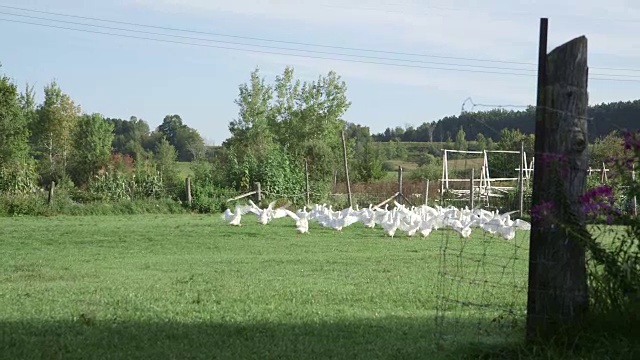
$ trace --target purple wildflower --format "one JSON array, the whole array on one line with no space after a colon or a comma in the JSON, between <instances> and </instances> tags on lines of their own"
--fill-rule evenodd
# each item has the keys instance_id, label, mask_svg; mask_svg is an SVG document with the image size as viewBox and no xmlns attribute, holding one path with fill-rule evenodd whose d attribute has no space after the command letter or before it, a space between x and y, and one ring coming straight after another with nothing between
<instances>
[{"instance_id":1,"label":"purple wildflower","mask_svg":"<svg viewBox=\"0 0 640 360\"><path fill-rule=\"evenodd\" d=\"M607 216L607 222L613 222L613 215L617 215L618 213L614 207L615 198L614 198L613 189L608 185L602 185L591 189L581 196L580 199L583 214L589 218L595 219L600 216Z\"/></svg>"}]
</instances>

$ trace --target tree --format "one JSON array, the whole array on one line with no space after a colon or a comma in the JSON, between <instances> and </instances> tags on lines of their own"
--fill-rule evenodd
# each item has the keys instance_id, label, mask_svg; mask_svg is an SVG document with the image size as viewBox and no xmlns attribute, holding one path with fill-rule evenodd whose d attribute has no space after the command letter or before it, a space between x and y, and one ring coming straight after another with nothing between
<instances>
[{"instance_id":1,"label":"tree","mask_svg":"<svg viewBox=\"0 0 640 360\"><path fill-rule=\"evenodd\" d=\"M618 135L617 131L612 131L612 132L603 137L597 138L593 144L591 145L589 150L590 156L590 163L589 165L595 168L601 168L603 162L607 162L616 157L624 150L624 139Z\"/></svg>"},{"instance_id":2,"label":"tree","mask_svg":"<svg viewBox=\"0 0 640 360\"><path fill-rule=\"evenodd\" d=\"M101 114L86 114L81 116L75 129L73 141L74 155L71 164L71 175L76 185L85 184L95 172L107 163L111 154L111 147L114 136L114 127L112 123L106 121Z\"/></svg>"},{"instance_id":3,"label":"tree","mask_svg":"<svg viewBox=\"0 0 640 360\"><path fill-rule=\"evenodd\" d=\"M143 159L147 157L148 153L153 151L159 139L154 144L151 138L149 126L147 122L132 115L129 120L110 118L104 120L112 124L114 129L114 136L112 145L113 151L121 154L128 155L137 160Z\"/></svg>"},{"instance_id":4,"label":"tree","mask_svg":"<svg viewBox=\"0 0 640 360\"><path fill-rule=\"evenodd\" d=\"M63 93L58 84L54 81L44 87L45 98L43 103L38 108L38 117L32 124L32 143L37 156L41 157L41 174L47 183L51 180L59 181L66 176L68 157L72 150L73 133L80 113L80 108L76 106L69 96Z\"/></svg>"},{"instance_id":5,"label":"tree","mask_svg":"<svg viewBox=\"0 0 640 360\"><path fill-rule=\"evenodd\" d=\"M488 150L488 146L487 139L482 133L478 133L476 137L476 142L478 150Z\"/></svg>"},{"instance_id":6,"label":"tree","mask_svg":"<svg viewBox=\"0 0 640 360\"><path fill-rule=\"evenodd\" d=\"M158 144L155 153L155 161L162 177L163 183L171 185L175 184L178 179L178 174L176 164L177 156L177 152L174 146L170 144L166 138L162 138Z\"/></svg>"},{"instance_id":7,"label":"tree","mask_svg":"<svg viewBox=\"0 0 640 360\"><path fill-rule=\"evenodd\" d=\"M239 85L239 94L235 102L239 107L238 117L229 123L229 130L232 136L227 142L235 148L241 160L245 153L252 153L258 155L267 153L269 148L273 145L273 131L269 128L270 102L273 97L272 88L265 84L265 80L259 76L259 69L257 68L251 73L250 80L250 85L245 84Z\"/></svg>"},{"instance_id":8,"label":"tree","mask_svg":"<svg viewBox=\"0 0 640 360\"><path fill-rule=\"evenodd\" d=\"M277 77L273 86L267 84L257 68L252 71L249 83L240 85L238 97L235 101L239 108L238 117L229 123L229 129L232 135L223 145L229 150L230 168L239 169L234 176L246 179L241 181L237 179L232 182L238 186L254 176L247 173L251 167L246 164L264 162L268 153L275 157L282 148L290 160L279 162L288 166L302 167L302 160L307 159L309 164L310 179L315 182L325 182L334 174L341 171L342 148L340 131L347 129L346 123L342 118L350 104L346 97L346 85L335 72L330 72L325 76L320 76L317 81L303 82L294 79L294 70L287 66L281 76ZM247 166L241 169L242 163Z\"/></svg>"},{"instance_id":9,"label":"tree","mask_svg":"<svg viewBox=\"0 0 640 360\"><path fill-rule=\"evenodd\" d=\"M23 163L28 157L29 147L28 143L29 131L27 125L27 120L20 104L19 94L16 85L12 83L8 77L2 75L0 78L0 167L10 163L15 164Z\"/></svg>"},{"instance_id":10,"label":"tree","mask_svg":"<svg viewBox=\"0 0 640 360\"><path fill-rule=\"evenodd\" d=\"M456 137L455 146L456 150L464 151L468 150L468 144L466 140L466 134L464 131L462 125L456 135Z\"/></svg>"},{"instance_id":11,"label":"tree","mask_svg":"<svg viewBox=\"0 0 640 360\"><path fill-rule=\"evenodd\" d=\"M433 137L436 126L436 123L434 122L426 124L426 129L428 136L428 140L429 142L433 142Z\"/></svg>"},{"instance_id":12,"label":"tree","mask_svg":"<svg viewBox=\"0 0 640 360\"><path fill-rule=\"evenodd\" d=\"M163 134L168 142L175 147L176 142L177 144L178 133L184 126L182 119L178 114L174 114L172 115L167 115L163 120L162 124L158 126L158 131Z\"/></svg>"},{"instance_id":13,"label":"tree","mask_svg":"<svg viewBox=\"0 0 640 360\"><path fill-rule=\"evenodd\" d=\"M383 168L383 163L381 158L379 149L376 147L371 138L370 138L365 141L360 154L358 154L356 165L357 180L365 182L369 182L373 180L378 180L383 178L386 174Z\"/></svg>"},{"instance_id":14,"label":"tree","mask_svg":"<svg viewBox=\"0 0 640 360\"><path fill-rule=\"evenodd\" d=\"M20 95L20 106L25 117L27 126L29 126L36 121L38 116L37 111L37 106L36 104L34 87L26 84L25 92Z\"/></svg>"},{"instance_id":15,"label":"tree","mask_svg":"<svg viewBox=\"0 0 640 360\"><path fill-rule=\"evenodd\" d=\"M534 134L525 135L517 129L509 129L505 128L500 133L500 140L496 145L498 149L502 150L517 151L521 149L522 144L524 144L524 151L529 154L533 154L534 148ZM513 177L517 176L517 169L520 165L520 157L516 154L507 154L500 153L492 155L495 159L492 164L493 177Z\"/></svg>"}]
</instances>

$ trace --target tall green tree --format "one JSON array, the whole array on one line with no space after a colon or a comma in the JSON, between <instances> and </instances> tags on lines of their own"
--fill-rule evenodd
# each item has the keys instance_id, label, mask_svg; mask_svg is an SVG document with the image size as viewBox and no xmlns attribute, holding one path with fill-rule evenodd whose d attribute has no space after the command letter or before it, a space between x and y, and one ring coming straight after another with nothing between
<instances>
[{"instance_id":1,"label":"tall green tree","mask_svg":"<svg viewBox=\"0 0 640 360\"><path fill-rule=\"evenodd\" d=\"M184 124L182 119L178 114L166 115L161 125L157 129L177 151L177 156L179 161L194 161L204 156L205 147L204 140L201 136L198 131Z\"/></svg>"},{"instance_id":2,"label":"tall green tree","mask_svg":"<svg viewBox=\"0 0 640 360\"><path fill-rule=\"evenodd\" d=\"M41 159L41 174L46 183L50 180L60 180L66 176L68 162L72 149L73 135L80 113L80 109L67 94L63 93L57 83L54 81L44 87L45 100L38 108L38 118L31 124L32 142L34 149Z\"/></svg>"},{"instance_id":3,"label":"tall green tree","mask_svg":"<svg viewBox=\"0 0 640 360\"><path fill-rule=\"evenodd\" d=\"M0 166L25 162L28 157L29 148L28 143L29 132L25 115L21 108L19 95L17 87L7 76L3 75L0 78Z\"/></svg>"},{"instance_id":4,"label":"tall green tree","mask_svg":"<svg viewBox=\"0 0 640 360\"><path fill-rule=\"evenodd\" d=\"M255 68L250 75L250 84L243 84L239 86L239 93L235 103L239 108L238 117L229 123L229 130L232 136L229 140L230 143L235 149L236 154L242 159L246 153L250 153L254 156L261 158L264 154L268 153L274 142L274 137L273 130L269 125L269 120L271 109L270 103L273 98L273 92L271 86L267 85L264 78L260 77L259 68Z\"/></svg>"},{"instance_id":5,"label":"tall green tree","mask_svg":"<svg viewBox=\"0 0 640 360\"><path fill-rule=\"evenodd\" d=\"M74 133L73 144L74 153L71 163L71 175L76 185L84 184L102 167L108 162L111 152L114 135L113 131L114 127L112 123L106 121L101 114L85 114L80 117Z\"/></svg>"},{"instance_id":6,"label":"tall green tree","mask_svg":"<svg viewBox=\"0 0 640 360\"><path fill-rule=\"evenodd\" d=\"M147 122L132 115L129 120L110 118L104 119L113 125L114 131L114 137L112 146L114 151L121 154L125 154L130 156L137 160L145 159L150 151L146 148L154 148L157 144L147 144L151 139L150 128Z\"/></svg>"},{"instance_id":7,"label":"tall green tree","mask_svg":"<svg viewBox=\"0 0 640 360\"><path fill-rule=\"evenodd\" d=\"M170 186L176 184L178 180L178 173L176 164L177 158L177 152L174 146L170 144L166 138L162 138L159 142L156 149L154 159L161 174L162 175L163 183Z\"/></svg>"},{"instance_id":8,"label":"tall green tree","mask_svg":"<svg viewBox=\"0 0 640 360\"><path fill-rule=\"evenodd\" d=\"M487 138L482 133L478 133L476 137L476 142L478 150L486 150L488 149Z\"/></svg>"},{"instance_id":9,"label":"tall green tree","mask_svg":"<svg viewBox=\"0 0 640 360\"><path fill-rule=\"evenodd\" d=\"M33 86L30 86L27 82L24 93L20 94L20 106L22 110L26 120L27 125L29 126L36 121L38 116L37 111L37 103L35 97L35 91Z\"/></svg>"},{"instance_id":10,"label":"tall green tree","mask_svg":"<svg viewBox=\"0 0 640 360\"><path fill-rule=\"evenodd\" d=\"M466 138L466 134L462 126L461 125L456 135L456 137L455 146L456 150L464 151L468 150L468 144Z\"/></svg>"}]
</instances>

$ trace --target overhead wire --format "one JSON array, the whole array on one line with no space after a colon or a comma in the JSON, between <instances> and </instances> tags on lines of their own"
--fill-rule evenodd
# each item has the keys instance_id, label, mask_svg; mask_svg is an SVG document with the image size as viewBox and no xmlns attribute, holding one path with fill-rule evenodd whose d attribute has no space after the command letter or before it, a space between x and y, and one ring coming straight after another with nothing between
<instances>
[{"instance_id":1,"label":"overhead wire","mask_svg":"<svg viewBox=\"0 0 640 360\"><path fill-rule=\"evenodd\" d=\"M143 40L179 44L228 50L307 58L361 63L378 65L452 71L482 73L518 76L535 76L535 74L525 74L521 73L454 68L447 68L394 63L373 61L368 61L330 57L285 53L242 48L195 43L122 34L59 26L10 19L0 18L1 21L68 30L112 36L131 38ZM0 11L0 14L75 25L112 30L191 40L262 48L339 56L386 61L396 61L412 63L490 69L535 72L533 69L511 68L466 64L432 62L412 59L402 59L330 52L305 49L300 49L234 42L184 36L112 27L102 25L90 24L18 14L9 13ZM591 80L630 82L640 82L639 80L629 78L640 78L640 75L616 74L591 74L599 77L590 77ZM605 78L608 76L613 77L626 77L626 79ZM16 8L1 5L0 8ZM109 22L109 20L95 19L100 21ZM123 22L112 21L117 24ZM73 17L79 17L74 15L67 15ZM130 25L136 24L126 23Z\"/></svg>"},{"instance_id":2,"label":"overhead wire","mask_svg":"<svg viewBox=\"0 0 640 360\"><path fill-rule=\"evenodd\" d=\"M38 10L0 4L0 8L2 8L65 17L110 23L124 25L170 31L189 33L204 35L242 39L275 43L337 49L352 51L380 53L405 56L425 57L468 61L498 63L533 66L537 66L537 63L501 60L497 59L486 59L437 55L420 53L403 52L384 50L353 47L331 45L292 41L228 34L216 32L209 32L178 28L137 23L113 20L47 11L42 10ZM591 69L640 72L640 69L636 68L593 67ZM465 10L463 9L441 8L437 9L456 10ZM24 15L10 14L16 16L26 16ZM59 21L61 20L46 19L53 21ZM437 7L430 6L432 9ZM92 26L87 24L83 25Z\"/></svg>"}]
</instances>

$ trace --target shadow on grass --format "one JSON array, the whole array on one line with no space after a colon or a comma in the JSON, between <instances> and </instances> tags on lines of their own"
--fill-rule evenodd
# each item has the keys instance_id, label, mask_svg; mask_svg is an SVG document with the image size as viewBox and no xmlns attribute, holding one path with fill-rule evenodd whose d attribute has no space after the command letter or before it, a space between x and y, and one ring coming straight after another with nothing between
<instances>
[{"instance_id":1,"label":"shadow on grass","mask_svg":"<svg viewBox=\"0 0 640 360\"><path fill-rule=\"evenodd\" d=\"M435 324L432 319L389 318L335 323L278 324L274 323L241 324L225 323L134 322L98 320L82 315L73 321L0 322L0 357L8 359L156 359L316 359L321 358L348 359L461 359L464 355L454 347L437 347Z\"/></svg>"},{"instance_id":2,"label":"shadow on grass","mask_svg":"<svg viewBox=\"0 0 640 360\"><path fill-rule=\"evenodd\" d=\"M292 324L270 323L184 323L168 321L141 322L97 320L83 315L72 321L0 321L0 358L5 359L261 359L576 359L640 359L640 338L625 338L607 335L607 331L579 336L570 352L549 346L526 348L517 335L510 341L503 335L479 337L473 332L466 335L454 331L473 328L474 322L459 323L456 329L436 329L433 319L392 317L331 323L324 322ZM443 341L439 335L456 338Z\"/></svg>"}]
</instances>

